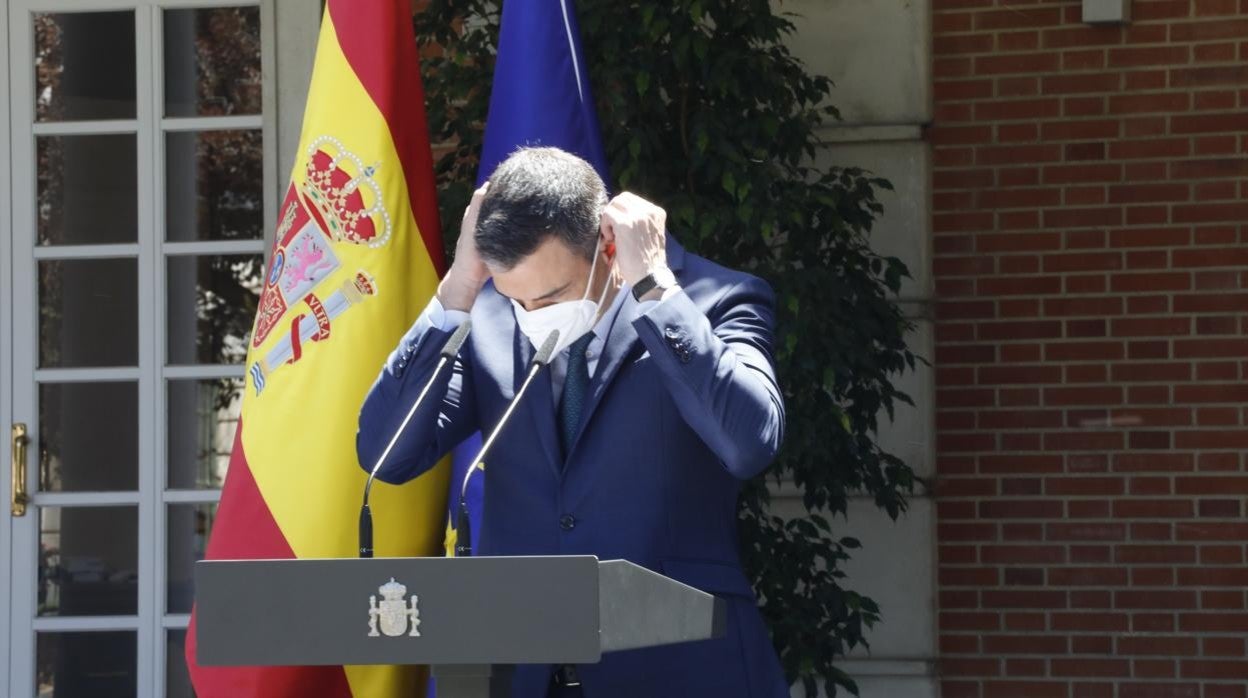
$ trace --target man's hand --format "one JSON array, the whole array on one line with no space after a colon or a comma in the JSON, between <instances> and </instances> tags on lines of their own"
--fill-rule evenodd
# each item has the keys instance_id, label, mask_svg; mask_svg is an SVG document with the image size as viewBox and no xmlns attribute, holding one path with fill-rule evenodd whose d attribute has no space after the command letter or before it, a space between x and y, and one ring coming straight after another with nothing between
<instances>
[{"instance_id":1,"label":"man's hand","mask_svg":"<svg viewBox=\"0 0 1248 698\"><path fill-rule=\"evenodd\" d=\"M452 266L439 285L437 297L445 309L469 311L473 304L478 293L490 276L489 271L478 255L475 244L475 230L479 211L489 183L487 182L474 192L469 205L464 214Z\"/></svg>"},{"instance_id":2,"label":"man's hand","mask_svg":"<svg viewBox=\"0 0 1248 698\"><path fill-rule=\"evenodd\" d=\"M614 243L619 269L626 283L633 285L654 271L667 268L667 259L665 247L665 230L666 212L661 208L629 192L624 192L613 198L604 210L601 227L605 243Z\"/></svg>"}]
</instances>

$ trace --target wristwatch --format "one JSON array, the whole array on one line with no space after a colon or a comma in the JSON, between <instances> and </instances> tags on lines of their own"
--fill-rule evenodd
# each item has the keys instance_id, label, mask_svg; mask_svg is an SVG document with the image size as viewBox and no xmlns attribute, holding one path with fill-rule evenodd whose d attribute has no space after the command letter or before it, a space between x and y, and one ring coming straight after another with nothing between
<instances>
[{"instance_id":1,"label":"wristwatch","mask_svg":"<svg viewBox=\"0 0 1248 698\"><path fill-rule=\"evenodd\" d=\"M638 281L632 288L632 293L635 299L639 301L648 293L656 288L664 290L677 285L677 281L673 272L668 267L663 267L655 270Z\"/></svg>"}]
</instances>

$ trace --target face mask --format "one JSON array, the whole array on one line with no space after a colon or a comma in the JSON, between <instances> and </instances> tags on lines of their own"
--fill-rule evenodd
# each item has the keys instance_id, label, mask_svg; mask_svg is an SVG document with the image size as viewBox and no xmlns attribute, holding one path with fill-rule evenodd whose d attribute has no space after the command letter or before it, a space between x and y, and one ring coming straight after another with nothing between
<instances>
[{"instance_id":1,"label":"face mask","mask_svg":"<svg viewBox=\"0 0 1248 698\"><path fill-rule=\"evenodd\" d=\"M593 263L585 291L581 299L556 303L528 312L515 299L511 301L519 328L527 336L534 347L540 347L552 330L559 330L560 333L552 356L556 355L592 329L609 284L605 284L597 302L589 300L588 296L593 280L598 257L598 246L596 245Z\"/></svg>"}]
</instances>

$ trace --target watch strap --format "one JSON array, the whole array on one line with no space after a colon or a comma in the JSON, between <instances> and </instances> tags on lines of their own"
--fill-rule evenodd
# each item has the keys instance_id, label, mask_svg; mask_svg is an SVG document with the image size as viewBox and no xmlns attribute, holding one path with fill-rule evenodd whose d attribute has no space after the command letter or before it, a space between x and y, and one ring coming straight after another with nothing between
<instances>
[{"instance_id":1,"label":"watch strap","mask_svg":"<svg viewBox=\"0 0 1248 698\"><path fill-rule=\"evenodd\" d=\"M640 301L642 297L658 286L658 283L653 274L648 274L632 286L632 294L637 301Z\"/></svg>"},{"instance_id":2,"label":"watch strap","mask_svg":"<svg viewBox=\"0 0 1248 698\"><path fill-rule=\"evenodd\" d=\"M675 276L669 269L661 268L648 274L633 285L632 292L635 300L639 301L648 293L656 288L662 288L665 290L676 284Z\"/></svg>"}]
</instances>

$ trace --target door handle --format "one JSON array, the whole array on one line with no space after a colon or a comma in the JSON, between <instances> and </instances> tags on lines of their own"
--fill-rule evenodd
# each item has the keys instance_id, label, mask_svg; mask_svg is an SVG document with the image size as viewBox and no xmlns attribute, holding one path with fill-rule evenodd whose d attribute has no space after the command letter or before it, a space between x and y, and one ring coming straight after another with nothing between
<instances>
[{"instance_id":1,"label":"door handle","mask_svg":"<svg viewBox=\"0 0 1248 698\"><path fill-rule=\"evenodd\" d=\"M27 427L25 423L13 423L12 428L11 494L11 514L15 517L25 516L28 499L26 480L26 449L29 438L27 434Z\"/></svg>"}]
</instances>

